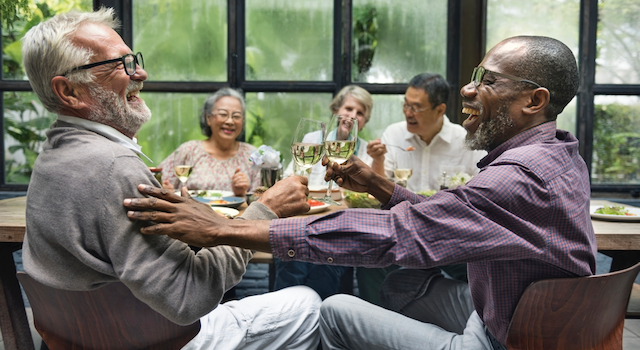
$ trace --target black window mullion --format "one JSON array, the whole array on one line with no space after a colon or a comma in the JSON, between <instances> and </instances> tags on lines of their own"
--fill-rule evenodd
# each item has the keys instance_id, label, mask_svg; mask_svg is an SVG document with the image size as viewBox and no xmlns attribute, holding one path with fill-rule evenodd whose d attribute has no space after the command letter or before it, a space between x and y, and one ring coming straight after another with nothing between
<instances>
[{"instance_id":1,"label":"black window mullion","mask_svg":"<svg viewBox=\"0 0 640 350\"><path fill-rule=\"evenodd\" d=\"M594 99L594 95L593 91L595 79L596 42L597 16L597 0L581 0L580 11L580 39L578 63L578 67L580 71L580 87L577 99L578 104L576 122L577 137L580 141L579 151L586 163L589 171L589 176L591 176L593 143Z\"/></svg>"},{"instance_id":2,"label":"black window mullion","mask_svg":"<svg viewBox=\"0 0 640 350\"><path fill-rule=\"evenodd\" d=\"M229 30L228 54L229 66L229 84L234 88L242 87L246 79L246 52L245 48L246 44L246 13L245 0L229 0L228 4L229 12L229 18L228 22Z\"/></svg>"},{"instance_id":3,"label":"black window mullion","mask_svg":"<svg viewBox=\"0 0 640 350\"><path fill-rule=\"evenodd\" d=\"M343 87L350 84L352 80L351 77L352 73L351 70L353 57L352 46L352 16L353 4L352 0L334 0L334 81L336 85L335 94Z\"/></svg>"}]
</instances>

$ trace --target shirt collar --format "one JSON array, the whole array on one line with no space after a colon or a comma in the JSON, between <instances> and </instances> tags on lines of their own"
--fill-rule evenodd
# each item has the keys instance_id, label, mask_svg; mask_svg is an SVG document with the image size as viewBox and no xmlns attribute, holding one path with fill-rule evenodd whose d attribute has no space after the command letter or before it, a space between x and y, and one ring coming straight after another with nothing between
<instances>
[{"instance_id":1,"label":"shirt collar","mask_svg":"<svg viewBox=\"0 0 640 350\"><path fill-rule=\"evenodd\" d=\"M154 162L141 151L141 146L137 144L137 141L135 137L132 139L126 136L114 128L107 125L86 119L63 115L58 115L57 119L64 122L82 127L85 129L92 131L101 135L112 141L125 147L144 157L152 163Z\"/></svg>"},{"instance_id":2,"label":"shirt collar","mask_svg":"<svg viewBox=\"0 0 640 350\"><path fill-rule=\"evenodd\" d=\"M478 163L478 169L488 165L506 151L510 149L522 146L542 142L540 141L550 140L556 137L556 121L548 121L530 129L524 131L516 135L510 139L504 142L490 152L482 159Z\"/></svg>"}]
</instances>

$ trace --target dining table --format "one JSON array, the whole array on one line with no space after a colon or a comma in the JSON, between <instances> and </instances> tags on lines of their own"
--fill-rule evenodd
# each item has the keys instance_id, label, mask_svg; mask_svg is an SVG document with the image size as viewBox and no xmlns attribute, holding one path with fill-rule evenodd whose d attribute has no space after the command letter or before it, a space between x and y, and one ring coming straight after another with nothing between
<instances>
[{"instance_id":1,"label":"dining table","mask_svg":"<svg viewBox=\"0 0 640 350\"><path fill-rule=\"evenodd\" d=\"M21 249L26 229L25 209L26 205L26 196L0 200L0 256L2 267L0 271L0 327L5 349L34 349L34 345L19 284L16 275L16 270L13 252ZM592 219L591 221L596 235L598 250L613 251L635 251L640 252L640 221L607 221ZM272 263L272 255L267 253L257 253L252 261L258 263ZM338 206L331 206L313 215L322 215L347 208L345 204ZM613 203L609 201L592 199L590 204L599 206ZM246 202L239 209L241 213L246 207Z\"/></svg>"}]
</instances>

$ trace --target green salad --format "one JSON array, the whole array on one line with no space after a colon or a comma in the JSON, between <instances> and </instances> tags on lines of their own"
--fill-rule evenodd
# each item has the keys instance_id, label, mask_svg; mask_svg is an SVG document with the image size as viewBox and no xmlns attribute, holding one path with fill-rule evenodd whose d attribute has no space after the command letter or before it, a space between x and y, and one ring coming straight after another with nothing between
<instances>
[{"instance_id":1,"label":"green salad","mask_svg":"<svg viewBox=\"0 0 640 350\"><path fill-rule=\"evenodd\" d=\"M436 190L428 190L424 191L420 191L416 193L422 195L428 197L429 197L433 195L438 191Z\"/></svg>"},{"instance_id":2,"label":"green salad","mask_svg":"<svg viewBox=\"0 0 640 350\"><path fill-rule=\"evenodd\" d=\"M372 208L379 209L381 205L379 201L374 197L366 193L361 193L349 191L344 190L344 195L345 193L344 199L347 204L350 208Z\"/></svg>"},{"instance_id":3,"label":"green salad","mask_svg":"<svg viewBox=\"0 0 640 350\"><path fill-rule=\"evenodd\" d=\"M615 205L606 205L602 207L595 210L595 213L600 214L614 215L618 215L635 216L635 214L633 214L629 213L627 209L623 206Z\"/></svg>"}]
</instances>

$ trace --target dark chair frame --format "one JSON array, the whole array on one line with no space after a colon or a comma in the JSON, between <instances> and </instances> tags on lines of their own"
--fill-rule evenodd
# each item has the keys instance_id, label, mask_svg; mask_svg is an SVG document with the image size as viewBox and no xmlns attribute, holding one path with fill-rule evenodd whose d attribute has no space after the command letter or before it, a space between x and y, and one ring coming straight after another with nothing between
<instances>
[{"instance_id":1,"label":"dark chair frame","mask_svg":"<svg viewBox=\"0 0 640 350\"><path fill-rule=\"evenodd\" d=\"M542 280L531 284L524 292L514 312L508 331L506 347L510 350L558 349L569 350L585 350L594 349L621 350L625 316L633 283L640 270L640 263L626 269L605 274L585 277Z\"/></svg>"},{"instance_id":2,"label":"dark chair frame","mask_svg":"<svg viewBox=\"0 0 640 350\"><path fill-rule=\"evenodd\" d=\"M129 289L121 282L114 282L97 289L88 291L72 291L53 288L42 284L23 272L17 272L17 278L25 290L33 312L35 327L50 350L98 349L180 349L190 341L200 331L200 320L188 326L176 325L135 297Z\"/></svg>"}]
</instances>

